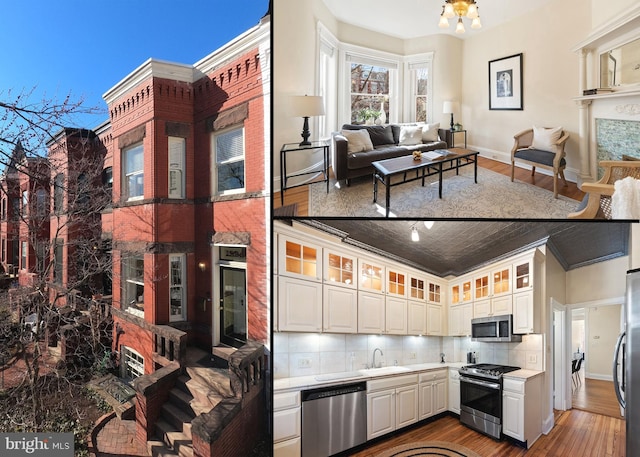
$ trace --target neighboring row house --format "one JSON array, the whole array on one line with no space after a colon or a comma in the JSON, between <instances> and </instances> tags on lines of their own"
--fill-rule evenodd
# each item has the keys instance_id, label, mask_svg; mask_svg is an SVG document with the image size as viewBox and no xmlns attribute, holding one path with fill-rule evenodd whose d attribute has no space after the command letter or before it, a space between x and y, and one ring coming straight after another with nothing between
<instances>
[{"instance_id":1,"label":"neighboring row house","mask_svg":"<svg viewBox=\"0 0 640 457\"><path fill-rule=\"evenodd\" d=\"M177 447L164 428L175 418L163 417L162 405L184 374L191 347L229 359L237 347L244 358L228 362L237 375L230 380L235 400L251 410L265 413L263 392L254 402L249 390L265 372L265 347L269 341L270 167L270 17L268 13L255 27L192 65L149 59L104 94L110 120L93 130L64 129L49 144L49 157L29 160L18 147L2 178L6 192L1 201L0 232L3 268L16 275L21 286L32 286L36 270L47 268L52 298L65 305L64 293L70 289L89 298L109 303L113 320L113 352L123 380L132 381L137 391L138 436L145 441L157 437ZM191 437L191 425L184 430L196 456L213 454L211 417L193 426L198 436ZM50 218L37 235L23 223L26 205ZM96 265L86 265L94 257L109 260L111 271L103 275L84 275ZM255 418L247 420L248 431L238 434L241 441L254 432ZM154 397L148 397L144 389L155 382ZM84 172L81 163L100 173ZM87 249L101 254L93 257Z\"/></svg>"}]
</instances>

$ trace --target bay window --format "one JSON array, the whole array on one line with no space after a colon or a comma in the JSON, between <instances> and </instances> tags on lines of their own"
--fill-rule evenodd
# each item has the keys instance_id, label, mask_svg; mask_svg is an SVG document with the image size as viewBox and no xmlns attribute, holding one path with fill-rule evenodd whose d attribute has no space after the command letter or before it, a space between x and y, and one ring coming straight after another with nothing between
<instances>
[{"instance_id":1,"label":"bay window","mask_svg":"<svg viewBox=\"0 0 640 457\"><path fill-rule=\"evenodd\" d=\"M184 177L185 173L185 149L186 141L184 138L174 137L168 137L169 155L168 159L169 171L169 198L177 199L181 199L185 198L185 181Z\"/></svg>"},{"instance_id":2,"label":"bay window","mask_svg":"<svg viewBox=\"0 0 640 457\"><path fill-rule=\"evenodd\" d=\"M123 150L123 172L124 176L123 183L123 195L125 199L141 199L144 195L144 150L142 144L138 144Z\"/></svg>"}]
</instances>

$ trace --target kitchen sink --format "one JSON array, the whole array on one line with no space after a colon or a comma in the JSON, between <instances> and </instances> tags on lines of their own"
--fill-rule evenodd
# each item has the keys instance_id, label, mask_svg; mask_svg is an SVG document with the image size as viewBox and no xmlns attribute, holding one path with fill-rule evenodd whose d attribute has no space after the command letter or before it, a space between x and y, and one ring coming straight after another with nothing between
<instances>
[{"instance_id":1,"label":"kitchen sink","mask_svg":"<svg viewBox=\"0 0 640 457\"><path fill-rule=\"evenodd\" d=\"M368 376L373 376L391 374L407 372L413 371L407 367L399 366L385 366L387 367L373 368L360 370L360 372Z\"/></svg>"}]
</instances>

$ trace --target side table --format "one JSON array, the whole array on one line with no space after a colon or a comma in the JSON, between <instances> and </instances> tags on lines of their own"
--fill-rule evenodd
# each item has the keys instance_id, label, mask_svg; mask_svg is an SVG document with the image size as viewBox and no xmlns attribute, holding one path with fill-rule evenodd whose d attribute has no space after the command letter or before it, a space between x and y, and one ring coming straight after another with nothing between
<instances>
[{"instance_id":1,"label":"side table","mask_svg":"<svg viewBox=\"0 0 640 457\"><path fill-rule=\"evenodd\" d=\"M455 134L459 133L463 133L464 135L464 147L466 150L467 146L467 130L452 130L448 129L444 131L446 132L446 138L444 138L444 140L447 144L449 148L451 148L455 147Z\"/></svg>"},{"instance_id":2,"label":"side table","mask_svg":"<svg viewBox=\"0 0 640 457\"><path fill-rule=\"evenodd\" d=\"M329 141L315 141L308 145L301 145L297 143L287 143L283 145L280 151L280 168L281 184L280 189L281 205L284 205L284 194L285 190L309 184L305 183L289 186L287 184L288 179L301 176L313 174L322 173L326 186L327 193L329 193ZM323 151L323 162L321 170L315 170L287 175L287 154L294 152L312 152L320 149Z\"/></svg>"}]
</instances>

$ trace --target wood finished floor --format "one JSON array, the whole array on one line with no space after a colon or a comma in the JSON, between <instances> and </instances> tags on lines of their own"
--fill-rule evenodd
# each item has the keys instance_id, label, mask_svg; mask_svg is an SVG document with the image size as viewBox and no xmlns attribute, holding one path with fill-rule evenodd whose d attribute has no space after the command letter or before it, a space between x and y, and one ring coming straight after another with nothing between
<instances>
[{"instance_id":1,"label":"wood finished floor","mask_svg":"<svg viewBox=\"0 0 640 457\"><path fill-rule=\"evenodd\" d=\"M624 420L574 409L569 411L557 412L555 426L548 435L542 435L527 451L507 441L497 441L461 425L457 418L447 416L430 423L412 429L374 443L349 455L355 457L374 457L386 450L399 445L417 442L434 440L456 443L466 447L485 457L517 457L521 456L534 457L625 457L625 425Z\"/></svg>"},{"instance_id":2,"label":"wood finished floor","mask_svg":"<svg viewBox=\"0 0 640 457\"><path fill-rule=\"evenodd\" d=\"M613 382L593 379L584 379L584 374L581 370L580 374L582 382L577 388L574 388L572 398L572 404L574 408L618 418L622 418L614 389Z\"/></svg>"},{"instance_id":3,"label":"wood finished floor","mask_svg":"<svg viewBox=\"0 0 640 457\"><path fill-rule=\"evenodd\" d=\"M301 186L296 188L290 189L285 192L284 205L297 204L297 215L303 217L308 215L308 186ZM533 177L530 171L516 167L515 178L520 181L534 185L553 192L553 180L551 176L543 175L537 172ZM510 177L511 169L510 165L490 159L478 157L478 166ZM559 194L578 201L582 200L584 193L577 187L576 183L569 182L566 187L560 179L558 183ZM273 204L275 209L281 206L280 199L280 192L274 192Z\"/></svg>"}]
</instances>

